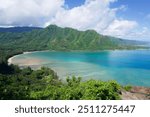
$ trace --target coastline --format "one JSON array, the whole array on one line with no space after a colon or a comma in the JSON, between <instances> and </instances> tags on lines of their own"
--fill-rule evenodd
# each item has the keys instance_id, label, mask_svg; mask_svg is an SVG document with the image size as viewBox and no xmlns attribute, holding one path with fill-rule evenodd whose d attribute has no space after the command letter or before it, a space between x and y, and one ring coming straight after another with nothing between
<instances>
[{"instance_id":1,"label":"coastline","mask_svg":"<svg viewBox=\"0 0 150 117\"><path fill-rule=\"evenodd\" d=\"M21 54L26 54L39 52L47 52L52 50L42 50L40 51L26 51ZM19 55L21 55L20 53Z\"/></svg>"},{"instance_id":2,"label":"coastline","mask_svg":"<svg viewBox=\"0 0 150 117\"><path fill-rule=\"evenodd\" d=\"M9 58L8 57L7 63L8 61L8 65L14 64L12 63L12 59L13 59L18 56L22 54L17 54L19 55L15 55Z\"/></svg>"},{"instance_id":3,"label":"coastline","mask_svg":"<svg viewBox=\"0 0 150 117\"><path fill-rule=\"evenodd\" d=\"M150 49L142 49L138 48L140 49L130 49L132 50L128 49L120 49L106 50L85 50L87 51L83 50L71 50L61 51L57 50L59 51L55 50L48 50L34 51L26 51L15 55L9 58L8 59L7 61L9 65L12 64L12 59L18 56L23 54L27 54L39 52L49 52L47 51L52 52L102 52L109 51L107 52L112 51L127 51L140 50L150 50Z\"/></svg>"},{"instance_id":4,"label":"coastline","mask_svg":"<svg viewBox=\"0 0 150 117\"><path fill-rule=\"evenodd\" d=\"M102 52L109 51L107 52L112 51L119 51L119 49L114 49L116 50L85 50L87 51L83 50L72 50L64 51L50 50L34 51L26 51L15 55L10 57L9 59L8 57L7 63L8 61L8 65L9 65L13 64L12 59L13 59L18 56L26 54L34 53L39 52Z\"/></svg>"},{"instance_id":5,"label":"coastline","mask_svg":"<svg viewBox=\"0 0 150 117\"><path fill-rule=\"evenodd\" d=\"M121 92L121 98L124 100L150 100L150 88L149 87L137 86L132 86L131 90L127 91L123 90Z\"/></svg>"},{"instance_id":6,"label":"coastline","mask_svg":"<svg viewBox=\"0 0 150 117\"><path fill-rule=\"evenodd\" d=\"M13 62L13 60L16 56L9 58L8 63L8 65L14 64L20 66L18 67L25 66L23 67L32 66L36 66L34 65L38 66L40 63L40 65L45 64L48 62L45 60L34 58L29 58L18 60L14 60ZM18 54L17 56L19 56Z\"/></svg>"},{"instance_id":7,"label":"coastline","mask_svg":"<svg viewBox=\"0 0 150 117\"><path fill-rule=\"evenodd\" d=\"M12 59L13 59L18 56L25 54L27 54L39 52L46 52L51 50L44 50L42 51L27 51L14 55L9 58L8 57L7 63L8 61L8 65L14 64L12 63Z\"/></svg>"},{"instance_id":8,"label":"coastline","mask_svg":"<svg viewBox=\"0 0 150 117\"><path fill-rule=\"evenodd\" d=\"M33 57L29 55L29 57L27 54L27 57L22 56L22 57L17 59L16 57L26 54L34 53L39 52L53 52L51 53L55 52L53 53L58 52L58 53L61 52L67 52L65 51L60 51L48 50L45 50L41 51L26 51L21 54L15 55L11 57L8 59L8 63L9 65L11 64L15 64L21 66L27 66L40 65L38 64L45 66L43 65L49 63L50 65L51 61L50 63L47 59L43 59L41 58L42 59L35 57L37 56L33 56ZM99 50L101 51L96 51L94 52L98 52L113 51L111 52L116 51L135 51L133 50ZM68 53L71 52L80 52L78 53L83 52L93 52L91 51L84 51L74 50L76 51L72 50L70 51L68 51ZM132 85L135 86L141 86L139 85ZM51 62L54 63L54 61Z\"/></svg>"},{"instance_id":9,"label":"coastline","mask_svg":"<svg viewBox=\"0 0 150 117\"><path fill-rule=\"evenodd\" d=\"M131 91L127 91L123 90L121 92L121 96L123 100L149 100L150 98L150 87L142 86L137 86L131 85L132 88ZM9 64L13 64L12 62L14 58L23 54L26 54L38 52L49 52L47 51L54 52L59 52L61 51L46 50L44 51L36 51L24 52L21 54L16 55L9 58L8 61ZM38 62L43 62L38 59L34 60L33 59L29 61L27 60L28 62L25 64L21 66L37 65L33 63L36 63L34 62L40 63ZM96 52L111 51L119 51L117 50L103 50L99 51L94 51ZM68 51L71 52L90 52L88 51Z\"/></svg>"}]
</instances>

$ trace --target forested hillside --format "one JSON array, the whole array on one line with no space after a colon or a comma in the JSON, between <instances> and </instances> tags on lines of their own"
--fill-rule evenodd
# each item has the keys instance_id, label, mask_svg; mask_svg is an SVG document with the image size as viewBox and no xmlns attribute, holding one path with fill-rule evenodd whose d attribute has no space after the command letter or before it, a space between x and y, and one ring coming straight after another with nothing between
<instances>
[{"instance_id":1,"label":"forested hillside","mask_svg":"<svg viewBox=\"0 0 150 117\"><path fill-rule=\"evenodd\" d=\"M128 40L125 40L107 36L104 36L99 34L95 31L94 30L80 31L74 29L68 28L64 28L58 27L55 25L51 25L47 27L47 28L39 30L34 30L29 32L17 33L8 32L6 33L0 33L0 41L2 45L6 47L10 46L14 48L31 49L41 49L60 50L95 50L114 49L122 49L129 48L130 45ZM133 44L132 47L134 46Z\"/></svg>"},{"instance_id":2,"label":"forested hillside","mask_svg":"<svg viewBox=\"0 0 150 117\"><path fill-rule=\"evenodd\" d=\"M133 49L138 48L137 43L139 42L133 41L125 40L107 36L104 36L99 34L95 31L94 30L80 31L70 28L62 28L55 25L51 25L43 29L32 28L34 29L34 30L28 31L23 31L25 28L21 29L22 31L12 32L6 31L8 32L0 32L0 59L3 60L15 54L21 53L25 51L44 50L57 50L61 51L80 50L87 50L91 51L95 50L116 49Z\"/></svg>"},{"instance_id":3,"label":"forested hillside","mask_svg":"<svg viewBox=\"0 0 150 117\"><path fill-rule=\"evenodd\" d=\"M0 99L56 99L54 100L61 99L66 100L66 99L70 100L77 99L77 100L82 99L120 99L120 86L116 82L112 81L107 82L92 80L81 82L81 78L71 77L73 78L66 78L66 82L62 82L54 71L48 68L43 68L35 71L30 68L21 69L17 66L7 64L7 59L12 56L21 53L25 51L44 50L56 50L60 51L81 50L87 50L91 51L109 49L134 49L138 47L134 41L129 41L107 36L103 36L92 30L83 31L79 31L74 29L68 28L61 28L54 25L51 25L44 29L37 29L30 31L12 32L14 31L8 32L0 32Z\"/></svg>"},{"instance_id":4,"label":"forested hillside","mask_svg":"<svg viewBox=\"0 0 150 117\"><path fill-rule=\"evenodd\" d=\"M62 82L54 71L48 68L44 68L44 67L40 69L35 71L28 67L28 68L21 69L18 67L13 65L9 66L8 65L3 63L0 67L4 69L0 69L0 99L10 99L14 100L27 99L54 100L81 100L85 99L92 100L113 100L120 99L119 93L120 91L120 87L117 83L113 81L105 82L101 81L91 80L85 82L81 82L81 78L71 77L73 78L68 78L67 77L66 82Z\"/></svg>"}]
</instances>

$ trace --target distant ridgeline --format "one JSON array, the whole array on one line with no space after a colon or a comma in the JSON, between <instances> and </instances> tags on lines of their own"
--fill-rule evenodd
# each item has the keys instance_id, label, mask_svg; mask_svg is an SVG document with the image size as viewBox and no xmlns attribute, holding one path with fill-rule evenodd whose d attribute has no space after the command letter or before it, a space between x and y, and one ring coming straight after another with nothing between
<instances>
[{"instance_id":1,"label":"distant ridgeline","mask_svg":"<svg viewBox=\"0 0 150 117\"><path fill-rule=\"evenodd\" d=\"M113 37L100 35L96 31L92 30L83 31L79 31L75 29L69 28L62 28L55 25L51 25L43 29L42 28L30 27L24 27L4 28L0 28L0 53L1 59L4 59L9 57L15 54L21 53L24 51L45 50L56 50L60 51L79 50L87 50L91 51L100 50L124 49L134 49L139 48L139 44L144 43L142 42L126 40L125 40Z\"/></svg>"},{"instance_id":2,"label":"distant ridgeline","mask_svg":"<svg viewBox=\"0 0 150 117\"><path fill-rule=\"evenodd\" d=\"M37 29L43 29L39 27L10 27L8 28L0 28L0 32L11 32L18 33L23 32L27 32Z\"/></svg>"},{"instance_id":3,"label":"distant ridgeline","mask_svg":"<svg viewBox=\"0 0 150 117\"><path fill-rule=\"evenodd\" d=\"M7 29L1 29L0 34L0 99L38 99L42 100L46 99L59 100L80 100L84 99L89 100L110 100L121 99L120 95L121 93L121 86L114 81L104 82L103 81L89 80L81 83L81 78L71 77L73 78L67 78L65 83L60 80L57 75L54 71L48 68L44 68L44 67L40 69L35 71L28 67L28 68L21 69L17 66L13 65L7 65L7 59L15 54L19 54L25 51L46 50L71 51L69 50L85 50L90 51L101 50L124 49L134 49L139 48L138 44L142 44L142 42L133 41L125 40L107 36L103 36L92 30L83 31L79 31L74 29L68 28L60 28L55 25L51 25L46 28L42 29L36 28L29 28L31 27L25 28L23 27ZM129 89L128 87L125 89Z\"/></svg>"}]
</instances>

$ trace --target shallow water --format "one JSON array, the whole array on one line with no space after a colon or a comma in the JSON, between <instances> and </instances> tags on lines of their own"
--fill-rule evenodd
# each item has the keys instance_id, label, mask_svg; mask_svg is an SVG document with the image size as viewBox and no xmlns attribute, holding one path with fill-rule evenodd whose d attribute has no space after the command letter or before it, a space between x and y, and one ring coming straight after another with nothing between
<instances>
[{"instance_id":1,"label":"shallow water","mask_svg":"<svg viewBox=\"0 0 150 117\"><path fill-rule=\"evenodd\" d=\"M32 64L31 67L36 68L42 66L46 66L51 68L55 70L60 77L60 78L64 79L68 76L73 76L71 75L79 76L83 77L83 80L91 79L110 80L115 80L119 82L120 84L125 85L129 84L131 85L146 86L150 86L150 50L130 50L124 51L126 50L119 50L121 51L115 50L117 51L111 51L91 52L47 52L49 51L43 52L36 52L24 54L14 57L12 60L13 63L22 66L26 65L25 61L24 60L34 59L38 60L39 58L40 62Z\"/></svg>"}]
</instances>

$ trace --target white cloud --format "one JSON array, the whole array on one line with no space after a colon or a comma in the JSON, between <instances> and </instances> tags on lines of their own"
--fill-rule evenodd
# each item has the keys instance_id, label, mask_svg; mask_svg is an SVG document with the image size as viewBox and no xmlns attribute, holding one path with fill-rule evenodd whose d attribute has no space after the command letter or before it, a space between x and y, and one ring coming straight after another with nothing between
<instances>
[{"instance_id":1,"label":"white cloud","mask_svg":"<svg viewBox=\"0 0 150 117\"><path fill-rule=\"evenodd\" d=\"M108 26L111 21L115 18L115 11L112 9L111 9L108 7L110 2L107 0L87 0L84 5L70 9L69 10L63 9L63 11L59 11L54 18L49 20L50 21L46 23L46 25L54 23L60 26L66 27L67 26L75 28L82 30L91 29L95 29L99 31L102 30Z\"/></svg>"},{"instance_id":2,"label":"white cloud","mask_svg":"<svg viewBox=\"0 0 150 117\"><path fill-rule=\"evenodd\" d=\"M64 0L29 0L0 0L0 25L31 25L38 26L42 25L56 14L57 11L61 10L63 5L64 5Z\"/></svg>"},{"instance_id":3,"label":"white cloud","mask_svg":"<svg viewBox=\"0 0 150 117\"><path fill-rule=\"evenodd\" d=\"M50 19L45 25L46 26L50 24L56 24L63 27L72 27L81 30L93 29L100 33L105 35L109 35L123 38L131 32L131 30L132 30L138 26L136 25L138 25L136 21L132 21L120 19L116 17L116 12L119 10L126 10L127 7L123 5L118 8L111 9L109 6L111 2L115 2L117 0L86 0L85 4L81 6L70 9L63 9L63 11L59 11L54 18Z\"/></svg>"},{"instance_id":4,"label":"white cloud","mask_svg":"<svg viewBox=\"0 0 150 117\"><path fill-rule=\"evenodd\" d=\"M134 21L122 20L115 20L103 33L103 34L108 35L110 35L116 37L127 39L137 40L144 41L150 41L150 29L147 27L141 27L138 23Z\"/></svg>"},{"instance_id":5,"label":"white cloud","mask_svg":"<svg viewBox=\"0 0 150 117\"><path fill-rule=\"evenodd\" d=\"M116 0L86 0L84 4L80 6L69 9L65 8L65 0L0 0L0 26L46 26L50 24L55 24L64 27L70 27L75 28L81 30L93 29L102 34L107 35L115 36L123 38L130 38L132 39L139 35L142 31L146 31L144 29L139 32L135 29L138 27L138 23L136 21L132 21L118 18L116 14L119 10L123 11L127 9L127 7L123 5L118 8L110 8L110 3L118 1Z\"/></svg>"},{"instance_id":6,"label":"white cloud","mask_svg":"<svg viewBox=\"0 0 150 117\"><path fill-rule=\"evenodd\" d=\"M117 8L113 8L113 10L117 11L115 12L121 11L125 11L129 8L128 7L127 5L121 5L121 6Z\"/></svg>"},{"instance_id":7,"label":"white cloud","mask_svg":"<svg viewBox=\"0 0 150 117\"><path fill-rule=\"evenodd\" d=\"M137 22L133 21L123 20L116 20L118 19L115 20L111 23L107 29L105 29L103 33L106 35L110 35L120 37L126 37L126 34L127 36L130 32L131 34L131 32L134 28L138 26Z\"/></svg>"},{"instance_id":8,"label":"white cloud","mask_svg":"<svg viewBox=\"0 0 150 117\"><path fill-rule=\"evenodd\" d=\"M124 37L127 37L131 39L137 40L141 40L150 41L150 29L147 27L141 27L143 28L139 27L133 32L131 32L127 35Z\"/></svg>"}]
</instances>

